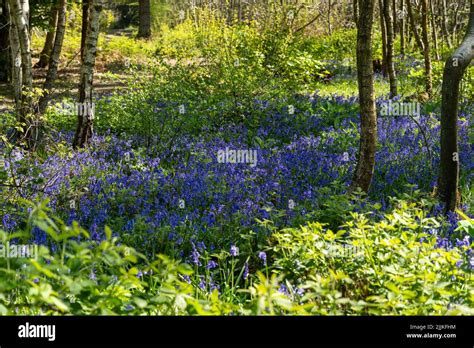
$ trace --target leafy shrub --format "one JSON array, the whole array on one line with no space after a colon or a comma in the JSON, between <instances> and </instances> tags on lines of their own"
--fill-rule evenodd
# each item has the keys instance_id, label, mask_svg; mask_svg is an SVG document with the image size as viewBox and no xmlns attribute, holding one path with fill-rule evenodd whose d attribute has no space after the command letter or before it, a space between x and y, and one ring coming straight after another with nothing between
<instances>
[{"instance_id":1,"label":"leafy shrub","mask_svg":"<svg viewBox=\"0 0 474 348\"><path fill-rule=\"evenodd\" d=\"M317 222L298 228L286 229L272 235L275 245L271 247L276 270L283 275L289 284L296 284L306 291L300 300L304 304L311 304L310 312L322 314L374 314L419 315L473 314L474 292L472 273L472 257L468 251L472 246L469 242L447 250L441 247L434 231L440 225L434 218L426 217L426 213L415 204L398 201L398 208L387 214L380 222L372 223L366 214L352 213L341 230L336 233Z\"/></svg>"}]
</instances>

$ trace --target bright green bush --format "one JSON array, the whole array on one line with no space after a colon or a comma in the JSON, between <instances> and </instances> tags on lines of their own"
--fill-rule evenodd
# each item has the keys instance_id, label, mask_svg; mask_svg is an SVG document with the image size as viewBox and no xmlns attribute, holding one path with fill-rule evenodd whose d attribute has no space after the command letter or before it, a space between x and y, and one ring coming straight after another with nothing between
<instances>
[{"instance_id":1,"label":"bright green bush","mask_svg":"<svg viewBox=\"0 0 474 348\"><path fill-rule=\"evenodd\" d=\"M298 228L287 229L273 235L274 244L272 250L276 268L290 284L297 284L307 291L300 302L311 305L310 312L321 314L372 314L421 315L472 314L474 302L474 286L471 267L463 245L447 250L437 245L436 236L430 231L439 226L439 222L433 218L426 217L426 213L414 203L398 201L398 207L388 214L380 221L374 223L367 214L351 213L351 218L347 220L342 229L334 232L317 222Z\"/></svg>"}]
</instances>

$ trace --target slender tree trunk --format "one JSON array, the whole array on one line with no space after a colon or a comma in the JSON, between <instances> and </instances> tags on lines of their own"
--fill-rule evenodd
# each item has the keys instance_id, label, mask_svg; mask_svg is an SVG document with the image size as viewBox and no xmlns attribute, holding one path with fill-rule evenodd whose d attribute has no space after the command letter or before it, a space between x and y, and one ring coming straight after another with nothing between
<instances>
[{"instance_id":1,"label":"slender tree trunk","mask_svg":"<svg viewBox=\"0 0 474 348\"><path fill-rule=\"evenodd\" d=\"M379 6L380 18L380 22L382 38L382 66L383 76L386 77L387 75L388 66L387 61L387 36L386 23L384 19L383 2L385 0L379 0L378 2Z\"/></svg>"},{"instance_id":2,"label":"slender tree trunk","mask_svg":"<svg viewBox=\"0 0 474 348\"><path fill-rule=\"evenodd\" d=\"M89 17L89 10L92 5L92 0L82 0L82 17L81 38L81 62L83 61L84 57L85 44L86 40L88 24L89 20L88 15Z\"/></svg>"},{"instance_id":3,"label":"slender tree trunk","mask_svg":"<svg viewBox=\"0 0 474 348\"><path fill-rule=\"evenodd\" d=\"M240 24L243 20L242 7L242 0L238 0L238 20Z\"/></svg>"},{"instance_id":4,"label":"slender tree trunk","mask_svg":"<svg viewBox=\"0 0 474 348\"><path fill-rule=\"evenodd\" d=\"M103 6L103 0L93 0L92 5L89 9L88 18L88 24L84 50L84 58L82 63L80 75L79 98L79 103L78 122L75 136L73 144L74 148L86 146L92 136L93 132L94 105L93 98L93 79L97 48L97 44L99 33L99 22L100 16Z\"/></svg>"},{"instance_id":5,"label":"slender tree trunk","mask_svg":"<svg viewBox=\"0 0 474 348\"><path fill-rule=\"evenodd\" d=\"M7 0L0 0L0 82L7 82L11 81L10 58L10 29L8 4Z\"/></svg>"},{"instance_id":6,"label":"slender tree trunk","mask_svg":"<svg viewBox=\"0 0 474 348\"><path fill-rule=\"evenodd\" d=\"M446 0L441 0L442 16L442 29L444 37L446 41L447 46L451 49L453 47L448 27L448 21Z\"/></svg>"},{"instance_id":7,"label":"slender tree trunk","mask_svg":"<svg viewBox=\"0 0 474 348\"><path fill-rule=\"evenodd\" d=\"M374 77L372 61L372 31L374 16L374 0L359 0L359 21L357 39L357 68L360 110L361 130L358 160L352 184L351 185L351 190L359 188L365 192L369 190L374 172L377 137L377 118L375 106L374 85Z\"/></svg>"},{"instance_id":8,"label":"slender tree trunk","mask_svg":"<svg viewBox=\"0 0 474 348\"><path fill-rule=\"evenodd\" d=\"M400 53L403 57L405 54L405 44L406 46L405 39L405 13L404 0L400 0Z\"/></svg>"},{"instance_id":9,"label":"slender tree trunk","mask_svg":"<svg viewBox=\"0 0 474 348\"><path fill-rule=\"evenodd\" d=\"M425 65L426 91L431 98L432 94L432 68L430 52L429 35L429 28L428 13L429 9L428 4L428 0L421 0L422 12L422 29L424 62Z\"/></svg>"},{"instance_id":10,"label":"slender tree trunk","mask_svg":"<svg viewBox=\"0 0 474 348\"><path fill-rule=\"evenodd\" d=\"M0 63L0 82L9 82L11 76L9 47L10 35L9 14L7 5L5 0L0 0Z\"/></svg>"},{"instance_id":11,"label":"slender tree trunk","mask_svg":"<svg viewBox=\"0 0 474 348\"><path fill-rule=\"evenodd\" d=\"M55 81L56 80L63 43L66 27L67 4L67 0L60 0L59 5L58 17L57 24L55 39L50 58L49 63L49 67L44 85L44 92L43 96L39 99L39 113L43 114L46 110L50 97L51 90Z\"/></svg>"},{"instance_id":12,"label":"slender tree trunk","mask_svg":"<svg viewBox=\"0 0 474 348\"><path fill-rule=\"evenodd\" d=\"M385 20L387 36L387 67L390 84L390 98L394 98L398 94L397 87L397 82L395 68L393 59L394 45L394 36L393 21L391 16L390 5L390 0L384 0L383 15Z\"/></svg>"},{"instance_id":13,"label":"slender tree trunk","mask_svg":"<svg viewBox=\"0 0 474 348\"><path fill-rule=\"evenodd\" d=\"M458 193L459 171L459 161L458 138L457 126L458 116L458 104L460 92L460 83L467 68L474 58L474 2L472 0L470 10L470 17L467 31L463 41L460 46L447 61L444 70L442 90L441 136L440 171L438 181L438 194L440 198L446 205L446 211L453 211L457 208L459 201Z\"/></svg>"},{"instance_id":14,"label":"slender tree trunk","mask_svg":"<svg viewBox=\"0 0 474 348\"><path fill-rule=\"evenodd\" d=\"M458 2L455 2L456 6L454 11L453 18L454 19L452 29L452 38L454 45L457 44L457 31L459 23L459 11L462 5Z\"/></svg>"},{"instance_id":15,"label":"slender tree trunk","mask_svg":"<svg viewBox=\"0 0 474 348\"><path fill-rule=\"evenodd\" d=\"M36 146L37 133L38 129L34 119L32 118L33 112L33 101L31 96L28 92L32 92L33 83L32 66L31 47L28 24L29 12L29 4L28 0L9 0L11 18L14 23L17 35L12 35L12 49L16 44L17 37L21 54L21 59L16 58L14 62L15 67L21 67L21 84L15 80L15 92L21 94L16 96L21 102L20 108L17 109L18 119L23 125L23 129L19 137L26 141L27 148L34 150Z\"/></svg>"},{"instance_id":16,"label":"slender tree trunk","mask_svg":"<svg viewBox=\"0 0 474 348\"><path fill-rule=\"evenodd\" d=\"M406 0L407 6L407 10L411 28L412 28L412 32L415 38L415 40L419 48L422 53L424 51L424 47L423 42L420 36L417 28L412 6L412 0ZM425 0L420 0L423 1Z\"/></svg>"},{"instance_id":17,"label":"slender tree trunk","mask_svg":"<svg viewBox=\"0 0 474 348\"><path fill-rule=\"evenodd\" d=\"M358 26L359 18L358 1L359 0L352 0L353 2L353 14L354 22L356 25L357 28Z\"/></svg>"},{"instance_id":18,"label":"slender tree trunk","mask_svg":"<svg viewBox=\"0 0 474 348\"><path fill-rule=\"evenodd\" d=\"M399 18L397 15L397 0L392 0L391 9L392 9L393 27L393 31L394 39L396 36L398 32L399 34Z\"/></svg>"},{"instance_id":19,"label":"slender tree trunk","mask_svg":"<svg viewBox=\"0 0 474 348\"><path fill-rule=\"evenodd\" d=\"M147 39L151 37L151 7L150 0L140 0L139 3L139 25L138 38L145 38Z\"/></svg>"},{"instance_id":20,"label":"slender tree trunk","mask_svg":"<svg viewBox=\"0 0 474 348\"><path fill-rule=\"evenodd\" d=\"M11 78L11 83L13 88L15 101L15 109L17 112L19 122L22 121L21 113L22 107L22 93L23 85L22 68L21 51L19 38L18 31L15 20L13 20L13 15L9 8L10 21L10 28L9 32L10 40L10 46L11 68L12 75ZM11 6L7 5L8 8Z\"/></svg>"},{"instance_id":21,"label":"slender tree trunk","mask_svg":"<svg viewBox=\"0 0 474 348\"><path fill-rule=\"evenodd\" d=\"M50 17L49 26L46 37L44 46L42 51L40 54L40 59L34 67L37 68L45 68L48 66L50 58L54 43L54 41L58 19L58 9L57 5L53 4L52 7Z\"/></svg>"},{"instance_id":22,"label":"slender tree trunk","mask_svg":"<svg viewBox=\"0 0 474 348\"><path fill-rule=\"evenodd\" d=\"M12 17L15 23L18 33L20 44L22 63L23 83L25 87L31 89L33 80L32 73L31 43L29 33L28 23L29 13L29 4L28 0L10 0L10 5L11 11L13 15Z\"/></svg>"},{"instance_id":23,"label":"slender tree trunk","mask_svg":"<svg viewBox=\"0 0 474 348\"><path fill-rule=\"evenodd\" d=\"M439 50L438 43L438 36L437 29L435 12L434 7L434 0L429 0L430 9L431 17L432 36L433 42L433 46L435 54L435 58L437 61L440 60Z\"/></svg>"},{"instance_id":24,"label":"slender tree trunk","mask_svg":"<svg viewBox=\"0 0 474 348\"><path fill-rule=\"evenodd\" d=\"M328 24L328 31L329 35L332 35L332 7L333 5L332 0L328 0L328 18L327 16Z\"/></svg>"}]
</instances>

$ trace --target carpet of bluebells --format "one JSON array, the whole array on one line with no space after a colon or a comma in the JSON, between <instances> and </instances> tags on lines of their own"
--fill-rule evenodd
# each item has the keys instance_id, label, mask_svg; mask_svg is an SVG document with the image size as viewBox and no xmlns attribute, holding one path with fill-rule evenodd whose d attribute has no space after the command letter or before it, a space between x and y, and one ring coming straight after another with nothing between
<instances>
[{"instance_id":1,"label":"carpet of bluebells","mask_svg":"<svg viewBox=\"0 0 474 348\"><path fill-rule=\"evenodd\" d=\"M53 154L44 159L31 162L17 149L7 161L7 170L21 186L21 195L33 201L48 199L53 212L70 224L75 220L90 232L93 240L104 240L104 226L108 226L127 243L150 255L159 252L199 265L201 253L226 249L235 254L243 241L240 234L249 232L264 240L272 230L286 226L297 226L314 217L313 212L323 209L346 191L355 166L358 141L358 116L356 112L357 98L313 96L300 98L303 104L312 108L293 106L277 108L270 102L254 102L260 118L258 126L223 126L212 134L204 129L201 136L179 135L166 151L160 153L143 147L140 138L123 138L109 133L95 136L90 147L86 150ZM388 208L391 196L418 190L430 193L436 184L439 146L439 121L435 112L425 112L419 117L380 117L378 122L379 146L377 153L375 177L368 201L357 208L363 211L366 204L375 209L375 218ZM471 187L474 176L474 144L469 142L469 122L473 122L471 111L462 110L459 121L461 181L463 189ZM454 213L438 228L430 232L438 236L438 244L448 249L455 245L469 245L467 252L471 256L471 237L454 233L458 218ZM226 149L257 149L258 161L255 167L244 164L218 163L217 152ZM1 224L6 232L20 228L27 212L4 205ZM46 244L46 233L35 228L34 243ZM331 105L334 111L331 118L325 117L323 105ZM71 142L71 134L59 134L57 142ZM429 215L442 215L442 206L434 206ZM272 221L272 228L268 227L265 221ZM262 259L263 253L252 256Z\"/></svg>"}]
</instances>

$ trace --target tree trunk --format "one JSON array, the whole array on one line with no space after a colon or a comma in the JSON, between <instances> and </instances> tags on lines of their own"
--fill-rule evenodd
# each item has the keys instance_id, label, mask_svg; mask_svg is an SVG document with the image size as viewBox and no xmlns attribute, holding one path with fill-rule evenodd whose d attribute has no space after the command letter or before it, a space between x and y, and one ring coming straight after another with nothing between
<instances>
[{"instance_id":1,"label":"tree trunk","mask_svg":"<svg viewBox=\"0 0 474 348\"><path fill-rule=\"evenodd\" d=\"M372 180L375 164L375 157L377 138L377 118L375 106L374 85L374 77L372 61L372 31L374 16L374 0L359 0L359 22L357 38L357 67L361 128L360 143L358 159L352 184L351 185L351 190L359 188L365 192L368 192Z\"/></svg>"},{"instance_id":2,"label":"tree trunk","mask_svg":"<svg viewBox=\"0 0 474 348\"><path fill-rule=\"evenodd\" d=\"M384 0L383 9L383 16L385 20L387 37L386 59L387 67L388 74L390 83L390 99L394 98L398 93L397 88L397 84L395 68L393 59L394 45L394 35L393 20L391 15L390 6L390 0Z\"/></svg>"},{"instance_id":3,"label":"tree trunk","mask_svg":"<svg viewBox=\"0 0 474 348\"><path fill-rule=\"evenodd\" d=\"M359 18L358 1L359 0L352 0L353 2L353 15L354 21L356 25L357 28L358 26Z\"/></svg>"},{"instance_id":4,"label":"tree trunk","mask_svg":"<svg viewBox=\"0 0 474 348\"><path fill-rule=\"evenodd\" d=\"M6 1L0 0L0 56L0 82L9 82L11 77L10 61L9 46L10 48L9 39L10 35L9 31L9 14L7 5Z\"/></svg>"},{"instance_id":5,"label":"tree trunk","mask_svg":"<svg viewBox=\"0 0 474 348\"><path fill-rule=\"evenodd\" d=\"M422 29L424 62L425 66L425 77L426 81L425 87L426 91L431 98L432 95L432 68L430 52L429 35L428 12L429 11L428 4L428 0L421 0L422 10Z\"/></svg>"},{"instance_id":6,"label":"tree trunk","mask_svg":"<svg viewBox=\"0 0 474 348\"><path fill-rule=\"evenodd\" d=\"M139 3L139 25L138 38L145 38L147 39L151 37L151 7L150 0L140 0Z\"/></svg>"},{"instance_id":7,"label":"tree trunk","mask_svg":"<svg viewBox=\"0 0 474 348\"><path fill-rule=\"evenodd\" d=\"M88 24L89 20L88 15L89 17L89 10L92 5L92 0L82 0L82 17L81 38L81 62L83 61L84 57L85 44L87 33Z\"/></svg>"},{"instance_id":8,"label":"tree trunk","mask_svg":"<svg viewBox=\"0 0 474 348\"><path fill-rule=\"evenodd\" d=\"M17 28L20 45L22 64L23 81L24 87L31 89L33 80L32 73L31 43L29 33L28 23L29 11L29 5L28 0L10 0L10 6L13 20Z\"/></svg>"},{"instance_id":9,"label":"tree trunk","mask_svg":"<svg viewBox=\"0 0 474 348\"><path fill-rule=\"evenodd\" d=\"M405 44L406 46L405 39L405 13L404 0L400 0L400 14L401 12L400 19L400 53L403 57L405 54Z\"/></svg>"},{"instance_id":10,"label":"tree trunk","mask_svg":"<svg viewBox=\"0 0 474 348\"><path fill-rule=\"evenodd\" d=\"M442 16L442 28L443 34L445 38L447 46L451 49L453 47L448 27L448 21L446 0L441 0Z\"/></svg>"},{"instance_id":11,"label":"tree trunk","mask_svg":"<svg viewBox=\"0 0 474 348\"><path fill-rule=\"evenodd\" d=\"M443 76L442 95L441 132L441 142L440 169L438 181L438 194L440 198L446 205L446 211L454 211L458 204L458 197L457 192L459 177L459 159L457 127L458 115L458 103L460 91L460 83L467 68L474 57L474 0L470 8L470 17L467 32L460 46L446 62Z\"/></svg>"},{"instance_id":12,"label":"tree trunk","mask_svg":"<svg viewBox=\"0 0 474 348\"><path fill-rule=\"evenodd\" d=\"M387 75L387 70L388 66L387 61L387 35L386 24L384 19L383 2L385 0L379 0L378 2L379 6L380 18L380 22L382 38L382 68L383 76L386 77Z\"/></svg>"},{"instance_id":13,"label":"tree trunk","mask_svg":"<svg viewBox=\"0 0 474 348\"><path fill-rule=\"evenodd\" d=\"M397 0L391 0L392 2L391 9L392 9L393 27L393 34L395 38L398 32L399 34L399 18L397 15Z\"/></svg>"},{"instance_id":14,"label":"tree trunk","mask_svg":"<svg viewBox=\"0 0 474 348\"><path fill-rule=\"evenodd\" d=\"M20 40L19 42L18 30L15 22L12 17L13 15L9 9L10 21L10 28L9 32L10 40L11 74L12 72L11 80L11 84L13 89L15 102L15 109L17 113L18 119L21 122L22 98L22 87L23 85L22 80L21 55ZM6 6L9 8L9 5Z\"/></svg>"},{"instance_id":15,"label":"tree trunk","mask_svg":"<svg viewBox=\"0 0 474 348\"><path fill-rule=\"evenodd\" d=\"M28 24L29 12L29 5L28 0L9 0L11 18L14 23L17 35L12 35L12 48L16 49L16 41L18 38L21 55L21 59L16 58L14 63L16 67L21 67L21 83L19 86L19 81L15 81L15 93L20 93L14 97L20 99L20 108L17 109L18 119L23 125L23 129L20 135L21 140L25 140L28 148L34 150L36 146L37 134L38 129L34 119L31 117L33 114L33 102L32 97L28 92L32 92L33 83L32 68L31 47Z\"/></svg>"},{"instance_id":16,"label":"tree trunk","mask_svg":"<svg viewBox=\"0 0 474 348\"><path fill-rule=\"evenodd\" d=\"M452 29L452 38L454 45L457 44L457 31L459 23L459 16L458 18L459 11L462 5L457 2L456 1L456 6L454 11L453 18L454 19Z\"/></svg>"},{"instance_id":17,"label":"tree trunk","mask_svg":"<svg viewBox=\"0 0 474 348\"><path fill-rule=\"evenodd\" d=\"M60 58L66 27L67 4L67 0L60 0L59 4L57 26L56 31L55 29L56 34L53 48L52 49L50 58L49 63L49 67L44 85L44 92L43 96L39 99L39 113L42 114L45 112L50 98L51 90L56 79L57 75Z\"/></svg>"},{"instance_id":18,"label":"tree trunk","mask_svg":"<svg viewBox=\"0 0 474 348\"><path fill-rule=\"evenodd\" d=\"M434 0L429 0L430 4L431 20L432 34L434 53L435 51L435 57L436 61L439 61L440 59L438 43L438 35L437 31L436 18L434 8Z\"/></svg>"},{"instance_id":19,"label":"tree trunk","mask_svg":"<svg viewBox=\"0 0 474 348\"><path fill-rule=\"evenodd\" d=\"M406 0L407 6L407 10L411 28L412 28L412 32L415 38L415 40L419 48L422 53L424 51L424 47L423 42L419 34L416 24L412 6L411 0Z\"/></svg>"},{"instance_id":20,"label":"tree trunk","mask_svg":"<svg viewBox=\"0 0 474 348\"><path fill-rule=\"evenodd\" d=\"M93 134L93 120L94 116L93 107L93 79L99 32L99 20L103 5L103 0L93 0L88 12L88 24L84 50L84 58L82 63L80 75L79 98L79 103L78 122L75 136L73 144L74 148L86 146Z\"/></svg>"},{"instance_id":21,"label":"tree trunk","mask_svg":"<svg viewBox=\"0 0 474 348\"><path fill-rule=\"evenodd\" d=\"M332 9L333 3L332 5L332 0L328 0L328 15L327 19L328 23L328 31L329 35L332 35Z\"/></svg>"},{"instance_id":22,"label":"tree trunk","mask_svg":"<svg viewBox=\"0 0 474 348\"><path fill-rule=\"evenodd\" d=\"M56 29L57 24L58 20L58 10L57 6L53 4L51 11L48 31L46 37L44 46L42 51L40 54L40 59L34 67L37 68L45 68L48 66L51 54L53 48Z\"/></svg>"}]
</instances>

